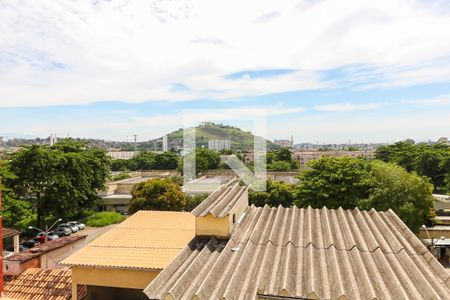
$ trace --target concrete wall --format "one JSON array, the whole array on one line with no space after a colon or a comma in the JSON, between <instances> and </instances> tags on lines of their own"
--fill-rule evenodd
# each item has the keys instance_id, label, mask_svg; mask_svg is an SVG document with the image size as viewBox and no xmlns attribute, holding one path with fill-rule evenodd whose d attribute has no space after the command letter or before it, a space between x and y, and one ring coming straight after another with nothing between
<instances>
[{"instance_id":1,"label":"concrete wall","mask_svg":"<svg viewBox=\"0 0 450 300\"><path fill-rule=\"evenodd\" d=\"M428 232L431 238L435 239L439 239L441 237L450 238L450 226L437 226L433 228L428 228ZM429 238L425 230L421 229L417 235L419 238L420 239L427 239Z\"/></svg>"},{"instance_id":2,"label":"concrete wall","mask_svg":"<svg viewBox=\"0 0 450 300\"><path fill-rule=\"evenodd\" d=\"M34 257L26 261L15 261L7 259L3 260L3 269L4 275L20 275L24 271L29 268L46 268L51 269L60 267L58 264L64 259L85 246L85 239L81 239L72 243L45 253L43 253L39 256Z\"/></svg>"},{"instance_id":3,"label":"concrete wall","mask_svg":"<svg viewBox=\"0 0 450 300\"><path fill-rule=\"evenodd\" d=\"M133 270L127 269L105 268L72 267L72 279L73 283L91 286L104 286L120 288L143 289L158 275L159 271L147 270Z\"/></svg>"},{"instance_id":4,"label":"concrete wall","mask_svg":"<svg viewBox=\"0 0 450 300\"><path fill-rule=\"evenodd\" d=\"M240 196L234 207L232 207L228 215L219 218L209 214L204 217L196 217L196 236L208 236L225 237L229 237L234 227L249 206L248 201L248 189L246 189Z\"/></svg>"},{"instance_id":5,"label":"concrete wall","mask_svg":"<svg viewBox=\"0 0 450 300\"><path fill-rule=\"evenodd\" d=\"M4 260L3 263L3 274L6 275L12 275L17 276L19 275L27 269L30 268L39 268L40 266L40 262L38 257L36 257L32 259L25 262Z\"/></svg>"},{"instance_id":6,"label":"concrete wall","mask_svg":"<svg viewBox=\"0 0 450 300\"><path fill-rule=\"evenodd\" d=\"M229 215L222 218L217 218L210 214L206 215L208 216L202 217L196 217L196 236L211 236L224 237L228 237L230 233L230 224Z\"/></svg>"},{"instance_id":7,"label":"concrete wall","mask_svg":"<svg viewBox=\"0 0 450 300\"><path fill-rule=\"evenodd\" d=\"M71 255L85 246L85 239L81 239L75 242L54 250L44 254L39 257L40 261L40 268L46 268L50 269L59 267L58 264L64 259Z\"/></svg>"}]
</instances>

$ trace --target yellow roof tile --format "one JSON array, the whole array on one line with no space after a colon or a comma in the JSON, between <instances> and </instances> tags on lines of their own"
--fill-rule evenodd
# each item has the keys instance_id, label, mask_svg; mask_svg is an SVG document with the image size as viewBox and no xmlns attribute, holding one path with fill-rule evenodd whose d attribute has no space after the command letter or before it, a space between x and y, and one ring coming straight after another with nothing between
<instances>
[{"instance_id":1,"label":"yellow roof tile","mask_svg":"<svg viewBox=\"0 0 450 300\"><path fill-rule=\"evenodd\" d=\"M187 245L195 235L195 218L191 213L187 212L143 211L139 211L117 226L104 234L79 251L64 260L62 264L74 266L88 266L114 268L137 269L162 269Z\"/></svg>"}]
</instances>

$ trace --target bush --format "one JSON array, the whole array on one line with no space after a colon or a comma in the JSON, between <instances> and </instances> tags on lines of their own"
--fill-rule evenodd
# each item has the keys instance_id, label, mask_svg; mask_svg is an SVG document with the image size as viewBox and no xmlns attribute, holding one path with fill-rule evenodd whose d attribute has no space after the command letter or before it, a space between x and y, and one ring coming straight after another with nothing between
<instances>
[{"instance_id":1,"label":"bush","mask_svg":"<svg viewBox=\"0 0 450 300\"><path fill-rule=\"evenodd\" d=\"M199 194L201 195L197 195L189 196L187 197L187 201L185 209L187 211L191 211L195 208L209 196L208 194Z\"/></svg>"},{"instance_id":2,"label":"bush","mask_svg":"<svg viewBox=\"0 0 450 300\"><path fill-rule=\"evenodd\" d=\"M112 177L112 181L117 181L131 178L133 177L129 174L124 172L121 172L121 173Z\"/></svg>"},{"instance_id":3,"label":"bush","mask_svg":"<svg viewBox=\"0 0 450 300\"><path fill-rule=\"evenodd\" d=\"M179 211L183 210L186 206L186 197L177 183L175 183L173 178L155 178L150 180L136 184L131 190L132 198L129 204L129 211L131 214L136 212L139 210L156 210Z\"/></svg>"},{"instance_id":4,"label":"bush","mask_svg":"<svg viewBox=\"0 0 450 300\"><path fill-rule=\"evenodd\" d=\"M122 222L125 218L124 216L119 213L115 212L108 212L104 211L106 212L101 212L95 213L91 215L87 218L85 222L86 226L97 227L101 227Z\"/></svg>"}]
</instances>

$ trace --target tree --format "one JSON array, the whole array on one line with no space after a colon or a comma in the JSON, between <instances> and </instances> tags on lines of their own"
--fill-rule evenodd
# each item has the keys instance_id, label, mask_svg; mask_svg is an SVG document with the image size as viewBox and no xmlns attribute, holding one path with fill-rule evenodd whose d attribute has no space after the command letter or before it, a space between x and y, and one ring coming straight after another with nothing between
<instances>
[{"instance_id":1,"label":"tree","mask_svg":"<svg viewBox=\"0 0 450 300\"><path fill-rule=\"evenodd\" d=\"M268 165L268 169L275 171L287 171L291 170L291 165L289 162L283 161L275 161Z\"/></svg>"},{"instance_id":2,"label":"tree","mask_svg":"<svg viewBox=\"0 0 450 300\"><path fill-rule=\"evenodd\" d=\"M197 148L195 152L196 165L196 169L197 173L212 169L216 169L219 167L220 161L220 157L218 153L212 150L203 148Z\"/></svg>"},{"instance_id":3,"label":"tree","mask_svg":"<svg viewBox=\"0 0 450 300\"><path fill-rule=\"evenodd\" d=\"M343 157L341 158L323 157L309 163L310 170L303 171L300 177L300 181L297 188L298 198L295 203L298 206L305 207L309 205L315 208L320 208L324 206L331 208L336 208L340 207L347 209L356 207L360 200L368 198L371 185L371 181L369 177L370 165L366 160L358 158Z\"/></svg>"},{"instance_id":4,"label":"tree","mask_svg":"<svg viewBox=\"0 0 450 300\"><path fill-rule=\"evenodd\" d=\"M412 231L417 231L420 225L433 223L433 207L432 186L426 177L422 177L413 172L409 173L402 167L380 161L371 161L360 158L352 158L346 157L336 158L324 157L309 164L312 169L303 172L300 177L300 182L297 187L297 198L293 204L302 207L311 206L317 208L323 207L351 209L357 207L368 210L372 208L382 211L392 209Z\"/></svg>"},{"instance_id":5,"label":"tree","mask_svg":"<svg viewBox=\"0 0 450 300\"><path fill-rule=\"evenodd\" d=\"M18 199L18 196L8 186L12 181L14 179L14 175L9 171L8 166L6 162L0 160L0 176L2 179L2 192L3 198L2 205L3 225L6 227L11 227L20 229L20 225L21 221L25 220L31 217L32 213L30 204L26 201Z\"/></svg>"},{"instance_id":6,"label":"tree","mask_svg":"<svg viewBox=\"0 0 450 300\"><path fill-rule=\"evenodd\" d=\"M282 148L280 149L275 151L275 160L280 161L291 162L292 160L292 155L291 151L287 148Z\"/></svg>"},{"instance_id":7,"label":"tree","mask_svg":"<svg viewBox=\"0 0 450 300\"><path fill-rule=\"evenodd\" d=\"M372 162L372 173L373 181L369 198L360 202L358 206L363 209L369 209L374 208L380 211L384 211L391 209L396 213L411 230L417 232L420 226L424 224L430 225L433 221L434 214L433 211L434 199L432 195L433 188L428 179L420 176L415 173L409 173L404 169L393 164L378 162Z\"/></svg>"},{"instance_id":8,"label":"tree","mask_svg":"<svg viewBox=\"0 0 450 300\"><path fill-rule=\"evenodd\" d=\"M186 206L186 198L179 185L169 178L164 178L162 179L157 178L139 183L134 186L131 191L132 199L129 204L129 212L134 213L140 210L159 210L176 211L183 210Z\"/></svg>"},{"instance_id":9,"label":"tree","mask_svg":"<svg viewBox=\"0 0 450 300\"><path fill-rule=\"evenodd\" d=\"M295 192L294 187L283 182L271 180L267 180L266 185L266 191L259 191L249 190L249 203L258 206L262 206L267 205L275 207L281 205L285 207L291 207L295 198Z\"/></svg>"},{"instance_id":10,"label":"tree","mask_svg":"<svg viewBox=\"0 0 450 300\"><path fill-rule=\"evenodd\" d=\"M165 153L158 154L154 157L154 161L152 167L151 165L152 169L161 170L172 170L177 169L179 162L178 156L175 154L171 152L163 152Z\"/></svg>"},{"instance_id":11,"label":"tree","mask_svg":"<svg viewBox=\"0 0 450 300\"><path fill-rule=\"evenodd\" d=\"M79 214L84 208L92 206L97 198L97 191L105 188L105 184L110 172L110 160L105 151L97 148L88 149L85 143L77 142L70 140L64 140L52 146L44 145L33 145L24 148L13 156L9 165L11 171L14 175L11 187L19 199L29 202L37 215L37 227L41 226L43 217L66 218Z\"/></svg>"},{"instance_id":12,"label":"tree","mask_svg":"<svg viewBox=\"0 0 450 300\"><path fill-rule=\"evenodd\" d=\"M123 159L113 159L111 163L111 170L114 171L124 171L129 170L127 162L127 160Z\"/></svg>"},{"instance_id":13,"label":"tree","mask_svg":"<svg viewBox=\"0 0 450 300\"><path fill-rule=\"evenodd\" d=\"M450 159L450 154L444 151L440 151L436 149L427 149L418 154L415 163L415 169L417 173L430 178L434 186L438 192L444 192L446 189L445 185L445 181L448 170L446 165L449 157Z\"/></svg>"},{"instance_id":14,"label":"tree","mask_svg":"<svg viewBox=\"0 0 450 300\"><path fill-rule=\"evenodd\" d=\"M407 141L398 142L393 145L384 146L380 147L376 150L375 156L376 158L385 162L390 162L395 163L403 167L410 172L414 170L415 168L414 160L415 162L417 148L412 140L405 140Z\"/></svg>"},{"instance_id":15,"label":"tree","mask_svg":"<svg viewBox=\"0 0 450 300\"><path fill-rule=\"evenodd\" d=\"M148 151L140 151L139 154L132 158L131 161L135 162L136 167L137 168L133 170L149 170L153 169L156 154L154 152Z\"/></svg>"},{"instance_id":16,"label":"tree","mask_svg":"<svg viewBox=\"0 0 450 300\"><path fill-rule=\"evenodd\" d=\"M187 200L185 209L183 210L190 211L191 211L207 198L210 195L206 194L201 194L197 195L187 196Z\"/></svg>"},{"instance_id":17,"label":"tree","mask_svg":"<svg viewBox=\"0 0 450 300\"><path fill-rule=\"evenodd\" d=\"M450 191L447 181L449 170L448 160L450 159L450 147L446 145L440 145L416 144L411 140L397 143L393 145L385 146L378 148L375 157L383 161L397 164L403 167L410 172L415 171L420 175L429 177L434 186L435 191L443 193Z\"/></svg>"}]
</instances>

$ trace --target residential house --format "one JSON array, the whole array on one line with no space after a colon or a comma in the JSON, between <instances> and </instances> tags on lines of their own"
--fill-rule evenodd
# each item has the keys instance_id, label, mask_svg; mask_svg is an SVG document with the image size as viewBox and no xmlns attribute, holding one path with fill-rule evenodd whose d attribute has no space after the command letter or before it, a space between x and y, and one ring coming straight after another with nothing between
<instances>
[{"instance_id":1,"label":"residential house","mask_svg":"<svg viewBox=\"0 0 450 300\"><path fill-rule=\"evenodd\" d=\"M221 221L212 219L229 215L237 205L232 197L225 197L211 203L196 211L196 236L183 250L144 290L149 299L341 299L450 299L450 275L391 209L387 212L335 209L292 208L276 207L248 207L237 216L236 222L230 223L233 227L227 238L223 230L226 226L209 226ZM209 223L201 221L205 214L210 217ZM244 196L240 201L245 202Z\"/></svg>"},{"instance_id":2,"label":"residential house","mask_svg":"<svg viewBox=\"0 0 450 300\"><path fill-rule=\"evenodd\" d=\"M78 285L87 285L87 299L104 300L123 299L142 299L142 291L178 254L195 235L195 218L190 212L146 211L139 211L74 254L60 263L72 267L72 281L74 294L71 299L81 299L76 293Z\"/></svg>"}]
</instances>

